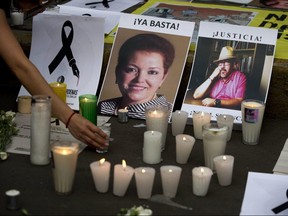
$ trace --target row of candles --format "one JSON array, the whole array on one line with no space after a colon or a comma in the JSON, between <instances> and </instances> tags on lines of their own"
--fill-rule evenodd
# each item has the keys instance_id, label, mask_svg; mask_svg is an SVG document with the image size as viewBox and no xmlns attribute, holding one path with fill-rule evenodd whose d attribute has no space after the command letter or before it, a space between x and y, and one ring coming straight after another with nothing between
<instances>
[{"instance_id":1,"label":"row of candles","mask_svg":"<svg viewBox=\"0 0 288 216\"><path fill-rule=\"evenodd\" d=\"M136 186L138 198L143 199L149 199L152 193L156 170L152 167L139 167L134 169L133 167L127 165L124 159L121 164L114 165L113 194L117 196L124 196L132 179L135 175ZM160 171L163 194L168 197L173 198L176 196L180 179L181 178L182 168L174 165L164 165L160 167ZM111 163L102 158L103 159L91 163L90 166L96 190L101 193L106 193L109 188L110 175ZM213 176L213 171L207 167L196 167L192 169L192 185L193 193L198 196L204 196L207 194L209 187L212 174ZM216 167L219 184L223 186L231 185L233 168L234 157L229 155L222 155L224 156L215 157L215 167Z\"/></svg>"}]
</instances>

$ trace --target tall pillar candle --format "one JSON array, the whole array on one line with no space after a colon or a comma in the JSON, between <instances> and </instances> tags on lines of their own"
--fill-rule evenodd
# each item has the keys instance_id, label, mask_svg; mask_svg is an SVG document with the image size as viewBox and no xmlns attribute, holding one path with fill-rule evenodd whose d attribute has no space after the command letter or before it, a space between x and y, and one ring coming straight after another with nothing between
<instances>
[{"instance_id":1,"label":"tall pillar candle","mask_svg":"<svg viewBox=\"0 0 288 216\"><path fill-rule=\"evenodd\" d=\"M218 115L217 118L217 123L220 123L228 126L227 142L228 141L232 140L231 139L233 129L234 117L235 116L224 114L226 115L222 114L220 115Z\"/></svg>"},{"instance_id":2,"label":"tall pillar candle","mask_svg":"<svg viewBox=\"0 0 288 216\"><path fill-rule=\"evenodd\" d=\"M155 169L150 167L139 167L135 169L135 178L137 191L137 195L139 199L148 199L150 198L152 193L155 175Z\"/></svg>"},{"instance_id":3,"label":"tall pillar candle","mask_svg":"<svg viewBox=\"0 0 288 216\"><path fill-rule=\"evenodd\" d=\"M214 161L214 165L217 175L218 181L221 186L227 186L231 184L232 180L233 171L234 161L234 157L230 155L218 155L220 156L216 156L213 160Z\"/></svg>"},{"instance_id":4,"label":"tall pillar candle","mask_svg":"<svg viewBox=\"0 0 288 216\"><path fill-rule=\"evenodd\" d=\"M147 131L158 131L162 133L161 146L162 150L166 149L165 148L166 138L168 125L169 111L167 106L159 105L150 105L152 106L147 106L145 111L146 123Z\"/></svg>"},{"instance_id":5,"label":"tall pillar candle","mask_svg":"<svg viewBox=\"0 0 288 216\"><path fill-rule=\"evenodd\" d=\"M191 136L184 134L179 134L177 135L176 136L176 162L180 164L186 164L188 160L192 150L195 142L195 138Z\"/></svg>"},{"instance_id":6,"label":"tall pillar candle","mask_svg":"<svg viewBox=\"0 0 288 216\"><path fill-rule=\"evenodd\" d=\"M51 122L50 124L51 118L51 100L50 96L40 95L36 95L32 97L31 113L32 111L31 118L31 128L30 135L31 133L30 144L30 162L35 165L46 165L50 163L50 128Z\"/></svg>"},{"instance_id":7,"label":"tall pillar candle","mask_svg":"<svg viewBox=\"0 0 288 216\"><path fill-rule=\"evenodd\" d=\"M53 82L49 84L52 89L57 96L64 102L66 103L66 93L67 87L66 83L54 82Z\"/></svg>"},{"instance_id":8,"label":"tall pillar candle","mask_svg":"<svg viewBox=\"0 0 288 216\"><path fill-rule=\"evenodd\" d=\"M249 100L246 100L242 101L241 107L242 119L242 135L243 143L245 144L254 145L258 144L261 128L265 109L265 105L262 101L247 99Z\"/></svg>"},{"instance_id":9,"label":"tall pillar candle","mask_svg":"<svg viewBox=\"0 0 288 216\"><path fill-rule=\"evenodd\" d=\"M105 193L107 192L109 188L110 170L111 165L110 162L104 160L106 159L102 158L101 160L93 162L90 164L90 168L95 186L96 190L101 193Z\"/></svg>"},{"instance_id":10,"label":"tall pillar candle","mask_svg":"<svg viewBox=\"0 0 288 216\"><path fill-rule=\"evenodd\" d=\"M162 133L158 131L145 131L144 134L143 154L143 161L148 164L156 164L161 162L161 149L162 141L161 143Z\"/></svg>"},{"instance_id":11,"label":"tall pillar candle","mask_svg":"<svg viewBox=\"0 0 288 216\"><path fill-rule=\"evenodd\" d=\"M227 140L228 127L226 125L214 123L208 123L203 126L203 148L204 152L205 166L210 168L210 169L214 170L214 165L213 158L219 155L223 155L225 152Z\"/></svg>"},{"instance_id":12,"label":"tall pillar candle","mask_svg":"<svg viewBox=\"0 0 288 216\"><path fill-rule=\"evenodd\" d=\"M207 193L210 185L211 178L213 174L212 170L210 168L206 167L196 167L192 169L192 185L193 193L197 196L206 196Z\"/></svg>"},{"instance_id":13,"label":"tall pillar candle","mask_svg":"<svg viewBox=\"0 0 288 216\"><path fill-rule=\"evenodd\" d=\"M86 94L84 95L80 95L79 98L79 111L82 116L90 121L96 125L97 125L97 97L94 95L90 94Z\"/></svg>"},{"instance_id":14,"label":"tall pillar candle","mask_svg":"<svg viewBox=\"0 0 288 216\"><path fill-rule=\"evenodd\" d=\"M176 196L178 188L180 177L181 177L182 169L181 167L170 165L165 165L160 167L161 180L162 184L163 194L168 197L173 198Z\"/></svg>"},{"instance_id":15,"label":"tall pillar candle","mask_svg":"<svg viewBox=\"0 0 288 216\"><path fill-rule=\"evenodd\" d=\"M194 136L197 140L198 139L202 140L202 126L205 124L210 123L211 119L211 115L209 113L205 112L201 112L197 113L193 113L192 120L193 118L193 122Z\"/></svg>"},{"instance_id":16,"label":"tall pillar candle","mask_svg":"<svg viewBox=\"0 0 288 216\"><path fill-rule=\"evenodd\" d=\"M176 111L172 113L172 119L171 117L172 123L172 135L175 136L179 134L183 134L184 132L188 117L188 112L179 110L176 110Z\"/></svg>"},{"instance_id":17,"label":"tall pillar candle","mask_svg":"<svg viewBox=\"0 0 288 216\"><path fill-rule=\"evenodd\" d=\"M53 158L53 171L54 183L55 191L60 195L66 195L71 193L72 191L73 184L76 170L78 155L79 149L79 144L77 143L68 142L64 141L55 142L52 148Z\"/></svg>"},{"instance_id":18,"label":"tall pillar candle","mask_svg":"<svg viewBox=\"0 0 288 216\"><path fill-rule=\"evenodd\" d=\"M121 164L116 164L114 167L114 171L113 190L113 194L120 197L124 196L127 190L132 178L134 174L134 168L131 167L126 165L126 161L124 159L122 162L122 166Z\"/></svg>"}]
</instances>

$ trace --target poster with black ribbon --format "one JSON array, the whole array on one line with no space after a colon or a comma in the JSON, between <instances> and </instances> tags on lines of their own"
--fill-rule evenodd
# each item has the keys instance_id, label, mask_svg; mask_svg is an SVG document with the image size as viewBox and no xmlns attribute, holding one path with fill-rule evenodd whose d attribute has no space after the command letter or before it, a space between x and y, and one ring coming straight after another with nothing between
<instances>
[{"instance_id":1,"label":"poster with black ribbon","mask_svg":"<svg viewBox=\"0 0 288 216\"><path fill-rule=\"evenodd\" d=\"M99 17L65 15L46 13L34 16L33 23L32 42L30 55L30 59L40 71L48 83L66 83L66 102L73 110L79 110L78 96L82 94L96 94L101 73L104 44L104 18ZM24 87L21 87L19 95L27 95L28 93Z\"/></svg>"}]
</instances>

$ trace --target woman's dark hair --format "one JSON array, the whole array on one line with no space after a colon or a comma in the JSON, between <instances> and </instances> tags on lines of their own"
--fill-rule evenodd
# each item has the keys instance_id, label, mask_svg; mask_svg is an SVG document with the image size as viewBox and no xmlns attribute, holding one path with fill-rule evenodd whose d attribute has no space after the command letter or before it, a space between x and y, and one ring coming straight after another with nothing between
<instances>
[{"instance_id":1,"label":"woman's dark hair","mask_svg":"<svg viewBox=\"0 0 288 216\"><path fill-rule=\"evenodd\" d=\"M164 69L166 74L173 62L175 54L175 50L173 44L172 46L171 42L166 39L155 34L151 34L145 33L147 34L139 34L132 37L125 41L122 45L119 51L117 67L118 69L123 68L127 65L129 61L133 56L136 51L140 51L155 52L159 53L163 56L164 60Z\"/></svg>"}]
</instances>

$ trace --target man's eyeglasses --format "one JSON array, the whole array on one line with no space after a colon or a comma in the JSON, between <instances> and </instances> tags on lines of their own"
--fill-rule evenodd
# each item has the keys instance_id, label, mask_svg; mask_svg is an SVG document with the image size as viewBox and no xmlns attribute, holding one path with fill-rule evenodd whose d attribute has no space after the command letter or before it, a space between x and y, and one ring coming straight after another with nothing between
<instances>
[{"instance_id":1,"label":"man's eyeglasses","mask_svg":"<svg viewBox=\"0 0 288 216\"><path fill-rule=\"evenodd\" d=\"M228 62L222 62L218 64L218 66L223 67L223 66L226 67L230 66L230 63Z\"/></svg>"}]
</instances>

